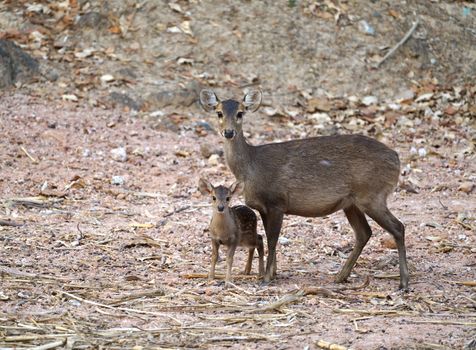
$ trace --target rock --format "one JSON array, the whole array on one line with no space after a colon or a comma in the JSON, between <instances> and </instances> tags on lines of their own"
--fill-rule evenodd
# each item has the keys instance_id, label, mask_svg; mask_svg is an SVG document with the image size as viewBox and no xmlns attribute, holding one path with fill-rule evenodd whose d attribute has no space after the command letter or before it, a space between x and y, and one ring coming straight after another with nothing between
<instances>
[{"instance_id":1,"label":"rock","mask_svg":"<svg viewBox=\"0 0 476 350\"><path fill-rule=\"evenodd\" d=\"M117 160L115 161L123 162L127 161L128 158L126 149L123 147L118 147L120 148L112 149L111 151L111 155L112 159Z\"/></svg>"},{"instance_id":2,"label":"rock","mask_svg":"<svg viewBox=\"0 0 476 350\"><path fill-rule=\"evenodd\" d=\"M122 176L113 176L111 180L111 184L121 186L125 184L125 178Z\"/></svg>"},{"instance_id":3,"label":"rock","mask_svg":"<svg viewBox=\"0 0 476 350\"><path fill-rule=\"evenodd\" d=\"M375 30L367 21L363 20L362 20L358 22L358 29L363 33L369 35L375 35Z\"/></svg>"},{"instance_id":4,"label":"rock","mask_svg":"<svg viewBox=\"0 0 476 350\"><path fill-rule=\"evenodd\" d=\"M369 105L377 104L378 100L376 96L365 96L362 100L361 102L366 106L371 106Z\"/></svg>"},{"instance_id":5,"label":"rock","mask_svg":"<svg viewBox=\"0 0 476 350\"><path fill-rule=\"evenodd\" d=\"M332 103L326 98L313 98L308 101L307 111L308 113L312 113L317 111L328 112L332 110Z\"/></svg>"},{"instance_id":6,"label":"rock","mask_svg":"<svg viewBox=\"0 0 476 350\"><path fill-rule=\"evenodd\" d=\"M146 99L150 106L155 109L159 109L167 106L184 107L189 107L198 100L199 93L201 88L199 83L193 81L184 88L179 89L175 90L166 90L155 93L151 93Z\"/></svg>"},{"instance_id":7,"label":"rock","mask_svg":"<svg viewBox=\"0 0 476 350\"><path fill-rule=\"evenodd\" d=\"M208 164L212 166L217 166L219 163L219 158L220 158L218 154L212 154L208 159Z\"/></svg>"},{"instance_id":8,"label":"rock","mask_svg":"<svg viewBox=\"0 0 476 350\"><path fill-rule=\"evenodd\" d=\"M132 110L138 111L142 109L143 105L142 101L137 101L132 98L128 95L126 93L112 92L109 96L110 101L115 105L124 106L129 108Z\"/></svg>"},{"instance_id":9,"label":"rock","mask_svg":"<svg viewBox=\"0 0 476 350\"><path fill-rule=\"evenodd\" d=\"M101 82L106 83L113 82L115 79L113 75L109 74L105 74L100 77Z\"/></svg>"},{"instance_id":10,"label":"rock","mask_svg":"<svg viewBox=\"0 0 476 350\"><path fill-rule=\"evenodd\" d=\"M419 148L418 151L418 155L421 157L425 157L427 154L427 152L425 148Z\"/></svg>"},{"instance_id":11,"label":"rock","mask_svg":"<svg viewBox=\"0 0 476 350\"><path fill-rule=\"evenodd\" d=\"M291 244L291 240L285 237L279 237L278 241L280 242L278 243L284 246L290 245Z\"/></svg>"},{"instance_id":12,"label":"rock","mask_svg":"<svg viewBox=\"0 0 476 350\"><path fill-rule=\"evenodd\" d=\"M75 25L76 26L80 28L86 28L96 30L100 30L107 29L108 25L108 20L107 16L104 15L99 12L87 12L85 13L79 17Z\"/></svg>"},{"instance_id":13,"label":"rock","mask_svg":"<svg viewBox=\"0 0 476 350\"><path fill-rule=\"evenodd\" d=\"M463 192L468 194L472 192L474 186L473 182L463 182L458 188L459 191Z\"/></svg>"},{"instance_id":14,"label":"rock","mask_svg":"<svg viewBox=\"0 0 476 350\"><path fill-rule=\"evenodd\" d=\"M415 92L410 89L406 89L404 90L400 90L397 94L395 98L398 102L408 101L413 99L415 96Z\"/></svg>"},{"instance_id":15,"label":"rock","mask_svg":"<svg viewBox=\"0 0 476 350\"><path fill-rule=\"evenodd\" d=\"M23 83L28 83L34 80L39 74L39 62L33 58L14 43L8 40L0 40L0 89L8 87L18 82Z\"/></svg>"}]
</instances>

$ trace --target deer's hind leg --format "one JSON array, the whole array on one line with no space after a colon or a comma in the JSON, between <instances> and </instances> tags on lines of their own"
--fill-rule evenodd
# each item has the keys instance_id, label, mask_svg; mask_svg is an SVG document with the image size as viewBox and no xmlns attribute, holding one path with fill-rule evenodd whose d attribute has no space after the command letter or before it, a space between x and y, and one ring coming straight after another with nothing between
<instances>
[{"instance_id":1,"label":"deer's hind leg","mask_svg":"<svg viewBox=\"0 0 476 350\"><path fill-rule=\"evenodd\" d=\"M364 213L353 204L351 207L344 209L345 214L350 224L354 231L356 241L353 250L347 259L345 263L340 272L336 275L335 281L339 283L345 281L349 276L357 260L366 244L370 238L372 234L372 232Z\"/></svg>"},{"instance_id":2,"label":"deer's hind leg","mask_svg":"<svg viewBox=\"0 0 476 350\"><path fill-rule=\"evenodd\" d=\"M407 289L408 285L409 275L407 263L405 243L405 228L402 222L399 221L389 210L386 205L386 202L382 203L376 203L365 212L382 227L392 235L397 245L399 259L400 281L399 289Z\"/></svg>"}]
</instances>

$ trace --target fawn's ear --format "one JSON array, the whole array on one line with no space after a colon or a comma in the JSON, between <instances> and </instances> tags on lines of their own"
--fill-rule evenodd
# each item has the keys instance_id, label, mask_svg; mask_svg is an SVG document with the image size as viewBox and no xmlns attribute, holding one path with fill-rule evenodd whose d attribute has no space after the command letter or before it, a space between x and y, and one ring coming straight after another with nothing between
<instances>
[{"instance_id":1,"label":"fawn's ear","mask_svg":"<svg viewBox=\"0 0 476 350\"><path fill-rule=\"evenodd\" d=\"M199 191L204 195L208 195L212 193L213 192L213 188L212 184L208 181L202 178L200 178L199 183Z\"/></svg>"},{"instance_id":2,"label":"fawn's ear","mask_svg":"<svg viewBox=\"0 0 476 350\"><path fill-rule=\"evenodd\" d=\"M244 183L242 182L237 181L232 184L229 189L230 189L232 195L239 195L243 192L244 188Z\"/></svg>"},{"instance_id":3,"label":"fawn's ear","mask_svg":"<svg viewBox=\"0 0 476 350\"><path fill-rule=\"evenodd\" d=\"M257 90L252 90L245 95L243 99L243 104L245 107L246 111L255 112L260 106L262 98L262 94L261 91Z\"/></svg>"},{"instance_id":4,"label":"fawn's ear","mask_svg":"<svg viewBox=\"0 0 476 350\"><path fill-rule=\"evenodd\" d=\"M215 110L219 102L219 100L214 92L210 90L201 90L200 95L200 103L202 107L205 111L210 112Z\"/></svg>"}]
</instances>

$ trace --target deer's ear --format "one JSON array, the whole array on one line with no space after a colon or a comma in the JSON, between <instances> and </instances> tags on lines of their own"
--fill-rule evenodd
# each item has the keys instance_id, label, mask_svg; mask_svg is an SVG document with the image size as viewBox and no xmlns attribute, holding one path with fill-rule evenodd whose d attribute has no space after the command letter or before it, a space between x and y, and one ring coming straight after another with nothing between
<instances>
[{"instance_id":1,"label":"deer's ear","mask_svg":"<svg viewBox=\"0 0 476 350\"><path fill-rule=\"evenodd\" d=\"M212 193L213 191L213 187L210 182L202 178L200 178L199 183L199 191L204 195L208 195Z\"/></svg>"},{"instance_id":2,"label":"deer's ear","mask_svg":"<svg viewBox=\"0 0 476 350\"><path fill-rule=\"evenodd\" d=\"M242 182L236 181L238 182L234 182L230 187L230 190L232 195L238 195L242 193L244 189L244 183Z\"/></svg>"},{"instance_id":3,"label":"deer's ear","mask_svg":"<svg viewBox=\"0 0 476 350\"><path fill-rule=\"evenodd\" d=\"M247 112L248 111L253 112L257 110L260 106L262 98L262 94L261 91L257 90L252 90L245 95L243 99L243 104L245 107Z\"/></svg>"},{"instance_id":4,"label":"deer's ear","mask_svg":"<svg viewBox=\"0 0 476 350\"><path fill-rule=\"evenodd\" d=\"M205 111L210 112L215 110L219 102L219 100L214 92L210 90L202 90L200 93L200 103L202 107Z\"/></svg>"}]
</instances>

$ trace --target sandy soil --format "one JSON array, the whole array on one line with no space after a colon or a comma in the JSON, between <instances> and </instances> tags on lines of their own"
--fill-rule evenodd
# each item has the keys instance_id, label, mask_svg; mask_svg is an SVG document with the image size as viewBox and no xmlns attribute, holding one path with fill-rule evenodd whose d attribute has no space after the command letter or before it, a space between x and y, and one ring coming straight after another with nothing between
<instances>
[{"instance_id":1,"label":"sandy soil","mask_svg":"<svg viewBox=\"0 0 476 350\"><path fill-rule=\"evenodd\" d=\"M398 292L398 257L390 236L372 222L374 234L359 260L348 283L339 286L332 281L353 245L353 233L342 212L323 218L286 217L282 234L288 240L278 248L278 279L265 287L256 279L257 263L255 258L252 279L239 274L245 263L245 251L237 251L234 269L236 288L224 289L221 281L208 282L204 276L208 269L211 249L206 230L211 212L208 202L197 190L198 176L206 176L216 183L230 183L233 179L222 157L209 159L206 150L222 150L218 135L201 127L211 119L194 107L189 113L169 117L177 131L164 130L157 120L138 118L120 110L96 109L68 103L47 102L41 97L10 93L2 96L0 154L0 191L2 201L0 235L0 348L23 348L44 344L66 349L183 348L317 349L325 341L354 349L450 349L473 348L476 337L476 249L474 184L475 180L473 124L466 118L457 126L452 122L421 118L423 123L415 128L399 125L383 130L379 137L400 153L404 170L399 188L390 201L390 208L406 225L411 292ZM253 144L284 137L285 132L315 134L315 124L257 115L245 127ZM125 147L128 159L120 162L110 151L119 147ZM375 133L375 124L366 120L362 126L365 133ZM123 176L123 185L111 183L114 176ZM224 272L223 260L217 272ZM340 132L350 132L339 125Z\"/></svg>"}]
</instances>

